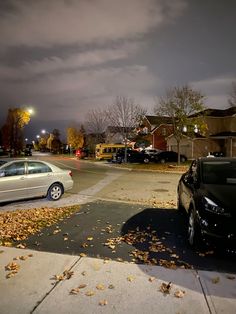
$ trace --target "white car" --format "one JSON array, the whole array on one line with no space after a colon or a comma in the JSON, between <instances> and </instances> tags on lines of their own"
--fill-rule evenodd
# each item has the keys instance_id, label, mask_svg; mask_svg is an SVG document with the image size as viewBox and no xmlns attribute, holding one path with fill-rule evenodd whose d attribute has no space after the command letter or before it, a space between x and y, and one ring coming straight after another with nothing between
<instances>
[{"instance_id":1,"label":"white car","mask_svg":"<svg viewBox=\"0 0 236 314\"><path fill-rule=\"evenodd\" d=\"M46 197L50 200L56 201L60 199L63 193L73 187L72 172L69 170L64 170L50 163L37 160L12 160L0 166L0 202L4 202L37 197Z\"/></svg>"}]
</instances>

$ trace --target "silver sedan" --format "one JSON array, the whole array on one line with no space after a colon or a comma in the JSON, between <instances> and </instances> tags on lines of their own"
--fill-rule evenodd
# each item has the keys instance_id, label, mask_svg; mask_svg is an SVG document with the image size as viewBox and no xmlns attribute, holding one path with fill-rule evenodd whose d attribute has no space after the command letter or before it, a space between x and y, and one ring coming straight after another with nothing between
<instances>
[{"instance_id":1,"label":"silver sedan","mask_svg":"<svg viewBox=\"0 0 236 314\"><path fill-rule=\"evenodd\" d=\"M36 160L12 160L0 166L0 202L4 202L37 197L46 197L50 200L54 201L59 200L64 192L72 188L73 186L72 174L70 170L64 170L50 163Z\"/></svg>"}]
</instances>

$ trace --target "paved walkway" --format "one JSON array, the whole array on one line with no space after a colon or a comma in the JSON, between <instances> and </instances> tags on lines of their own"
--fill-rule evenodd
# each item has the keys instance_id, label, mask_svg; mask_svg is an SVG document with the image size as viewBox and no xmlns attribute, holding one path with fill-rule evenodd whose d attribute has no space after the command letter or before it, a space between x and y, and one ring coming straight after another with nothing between
<instances>
[{"instance_id":1,"label":"paved walkway","mask_svg":"<svg viewBox=\"0 0 236 314\"><path fill-rule=\"evenodd\" d=\"M232 314L236 312L236 275L213 272L178 269L172 270L157 266L140 265L92 258L41 252L14 248L0 247L0 294L1 298L0 309L0 314L43 313L90 313L133 313L137 314L152 313L171 314L198 313L219 313ZM17 271L15 275L7 279L13 270ZM10 270L6 270L7 264Z\"/></svg>"}]
</instances>

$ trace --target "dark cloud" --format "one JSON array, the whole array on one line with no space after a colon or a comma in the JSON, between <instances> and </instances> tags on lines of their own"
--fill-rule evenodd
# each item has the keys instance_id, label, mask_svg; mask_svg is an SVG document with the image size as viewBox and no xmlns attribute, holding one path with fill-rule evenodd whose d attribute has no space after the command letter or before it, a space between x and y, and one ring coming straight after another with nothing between
<instances>
[{"instance_id":1,"label":"dark cloud","mask_svg":"<svg viewBox=\"0 0 236 314\"><path fill-rule=\"evenodd\" d=\"M43 120L47 125L58 123L63 127L72 120L83 121L88 109L105 107L112 102L117 95L124 95L133 98L152 113L155 98L165 93L166 88L187 83L200 90L207 96L207 106L217 108L226 107L232 80L236 80L236 43L234 39L236 1L207 0L203 1L191 0L113 0L42 0L38 1L24 0L2 0L0 4L0 99L1 112L0 122L4 120L8 108L29 105L33 106L36 112L29 130L37 129Z\"/></svg>"}]
</instances>

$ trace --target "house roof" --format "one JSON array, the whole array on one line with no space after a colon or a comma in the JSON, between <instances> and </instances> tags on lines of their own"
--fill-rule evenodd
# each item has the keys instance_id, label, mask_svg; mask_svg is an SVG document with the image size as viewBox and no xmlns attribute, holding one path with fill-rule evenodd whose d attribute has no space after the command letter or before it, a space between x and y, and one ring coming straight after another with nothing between
<instances>
[{"instance_id":1,"label":"house roof","mask_svg":"<svg viewBox=\"0 0 236 314\"><path fill-rule=\"evenodd\" d=\"M195 117L203 115L206 116L216 117L220 117L235 116L236 114L236 106L232 107L230 107L226 109L211 109L209 108L202 111L189 116L190 117Z\"/></svg>"},{"instance_id":2,"label":"house roof","mask_svg":"<svg viewBox=\"0 0 236 314\"><path fill-rule=\"evenodd\" d=\"M165 124L171 124L172 122L171 118L169 117L163 116L159 116L145 115L145 117L149 123L151 125L160 126L158 125Z\"/></svg>"}]
</instances>

